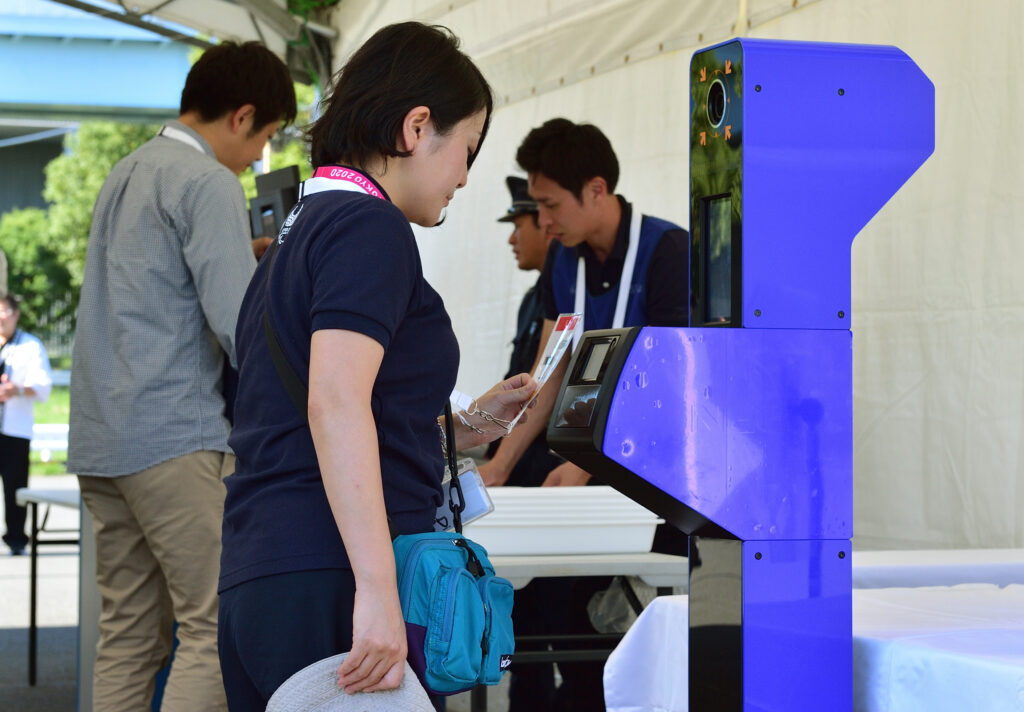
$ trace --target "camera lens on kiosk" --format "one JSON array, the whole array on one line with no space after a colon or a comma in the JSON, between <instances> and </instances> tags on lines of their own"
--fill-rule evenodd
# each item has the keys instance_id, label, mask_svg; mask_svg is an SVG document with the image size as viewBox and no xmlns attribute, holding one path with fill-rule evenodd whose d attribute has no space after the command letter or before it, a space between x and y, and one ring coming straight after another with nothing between
<instances>
[{"instance_id":1,"label":"camera lens on kiosk","mask_svg":"<svg viewBox=\"0 0 1024 712\"><path fill-rule=\"evenodd\" d=\"M707 114L709 122L712 127L718 127L723 122L726 106L726 92L724 84L721 79L716 79L709 85L707 100Z\"/></svg>"}]
</instances>

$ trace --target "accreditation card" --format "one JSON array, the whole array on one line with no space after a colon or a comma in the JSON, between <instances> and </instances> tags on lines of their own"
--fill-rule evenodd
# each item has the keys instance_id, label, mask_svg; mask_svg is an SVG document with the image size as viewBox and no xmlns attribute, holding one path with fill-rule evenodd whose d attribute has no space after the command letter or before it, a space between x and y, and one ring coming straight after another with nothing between
<instances>
[{"instance_id":1,"label":"accreditation card","mask_svg":"<svg viewBox=\"0 0 1024 712\"><path fill-rule=\"evenodd\" d=\"M513 428L539 393L570 347L577 339L578 334L582 332L583 322L583 313L563 313L557 317L553 331L549 337L542 356L533 375L538 384L538 389L508 426L508 433Z\"/></svg>"}]
</instances>

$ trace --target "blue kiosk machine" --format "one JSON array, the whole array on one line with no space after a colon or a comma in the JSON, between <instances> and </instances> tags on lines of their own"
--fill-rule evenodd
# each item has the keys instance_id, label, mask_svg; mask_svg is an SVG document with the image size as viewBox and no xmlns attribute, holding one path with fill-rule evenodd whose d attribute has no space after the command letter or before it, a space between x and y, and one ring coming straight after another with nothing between
<instances>
[{"instance_id":1,"label":"blue kiosk machine","mask_svg":"<svg viewBox=\"0 0 1024 712\"><path fill-rule=\"evenodd\" d=\"M548 439L555 450L690 535L689 630L690 711L841 712L852 708L851 536L853 519L851 281L851 240L934 150L934 85L899 48L737 39L697 52L692 58L690 82L690 273L691 315L689 328L638 328L585 332L575 350L549 424Z\"/></svg>"}]
</instances>

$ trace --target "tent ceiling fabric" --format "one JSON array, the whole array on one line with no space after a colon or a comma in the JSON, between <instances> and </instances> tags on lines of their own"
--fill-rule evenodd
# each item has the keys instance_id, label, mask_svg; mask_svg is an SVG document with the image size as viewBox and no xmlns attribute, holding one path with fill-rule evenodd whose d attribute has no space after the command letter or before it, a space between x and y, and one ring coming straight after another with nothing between
<instances>
[{"instance_id":1,"label":"tent ceiling fabric","mask_svg":"<svg viewBox=\"0 0 1024 712\"><path fill-rule=\"evenodd\" d=\"M501 102L465 189L457 192L442 227L416 230L425 275L442 295L461 345L458 389L475 394L487 388L504 373L519 300L537 275L518 271L508 249L506 226L494 222L509 205L503 177L519 173L513 154L526 132L555 115L596 124L609 136L621 164L620 192L647 213L688 224L688 67L693 50L746 34L757 38L896 45L908 53L936 85L936 152L853 242L852 305L854 362L855 546L863 548L1024 547L1024 282L1019 274L1024 263L1024 139L1015 124L1024 99L1017 70L1024 62L1024 1L992 0L983 4L950 0L570 0L343 0L331 19L334 27L344 30L335 48L336 68L376 29L391 22L414 19L451 27L489 78ZM798 195L792 219L800 219Z\"/></svg>"},{"instance_id":2,"label":"tent ceiling fabric","mask_svg":"<svg viewBox=\"0 0 1024 712\"><path fill-rule=\"evenodd\" d=\"M241 42L258 40L286 61L297 80L309 82L314 75L325 76L330 72L330 42L338 33L326 25L315 21L306 21L289 13L284 0L135 0L127 5L122 2L119 10L80 0L51 0L56 2L138 26L142 23L153 29L152 17L189 28L203 36ZM209 45L202 37L187 39L177 38L201 46Z\"/></svg>"},{"instance_id":3,"label":"tent ceiling fabric","mask_svg":"<svg viewBox=\"0 0 1024 712\"><path fill-rule=\"evenodd\" d=\"M339 65L358 48L373 31L386 24L411 19L448 26L463 40L463 48L477 63L495 90L498 107L559 89L606 72L672 52L721 41L820 0L735 0L731 2L708 2L704 0L549 0L545 2L524 2L520 0L468 0L426 3L416 0L346 0L338 6L333 25L347 29L334 50Z\"/></svg>"}]
</instances>

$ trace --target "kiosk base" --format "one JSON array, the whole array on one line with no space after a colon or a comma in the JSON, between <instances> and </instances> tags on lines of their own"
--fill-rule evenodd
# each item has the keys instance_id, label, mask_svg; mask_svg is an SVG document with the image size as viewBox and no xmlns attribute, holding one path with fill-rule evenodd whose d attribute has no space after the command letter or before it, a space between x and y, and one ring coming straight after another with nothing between
<instances>
[{"instance_id":1,"label":"kiosk base","mask_svg":"<svg viewBox=\"0 0 1024 712\"><path fill-rule=\"evenodd\" d=\"M852 652L851 549L849 540L743 541L694 536L690 539L689 646L690 709L724 712L821 712L847 712L852 709Z\"/></svg>"}]
</instances>

